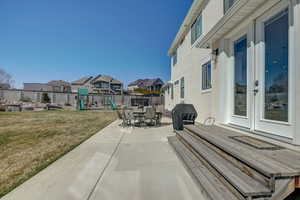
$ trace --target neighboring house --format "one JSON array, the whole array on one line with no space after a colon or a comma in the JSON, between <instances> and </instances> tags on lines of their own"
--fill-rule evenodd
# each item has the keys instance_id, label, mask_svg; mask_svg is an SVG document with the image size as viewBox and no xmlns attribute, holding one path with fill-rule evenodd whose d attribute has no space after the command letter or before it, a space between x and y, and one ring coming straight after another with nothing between
<instances>
[{"instance_id":1,"label":"neighboring house","mask_svg":"<svg viewBox=\"0 0 300 200\"><path fill-rule=\"evenodd\" d=\"M93 78L93 76L87 76L89 77L84 77L71 83L72 92L78 92L78 89L88 89L90 93L91 91L92 93L92 90L90 82Z\"/></svg>"},{"instance_id":2,"label":"neighboring house","mask_svg":"<svg viewBox=\"0 0 300 200\"><path fill-rule=\"evenodd\" d=\"M71 92L71 84L65 81L59 80L53 80L55 81L51 81L48 83L24 83L24 90L33 91L41 91L58 92L63 92L67 93Z\"/></svg>"},{"instance_id":3,"label":"neighboring house","mask_svg":"<svg viewBox=\"0 0 300 200\"><path fill-rule=\"evenodd\" d=\"M51 87L45 83L23 83L23 89L29 91L52 91Z\"/></svg>"},{"instance_id":4,"label":"neighboring house","mask_svg":"<svg viewBox=\"0 0 300 200\"><path fill-rule=\"evenodd\" d=\"M93 77L94 76L86 77L82 78L76 81L72 82L72 90L73 92L77 92L78 88L84 88L88 89L90 93L112 94L121 94L123 91L123 83L118 80L113 78L113 77L106 75L100 75Z\"/></svg>"},{"instance_id":5,"label":"neighboring house","mask_svg":"<svg viewBox=\"0 0 300 200\"><path fill-rule=\"evenodd\" d=\"M64 92L68 93L71 92L71 84L68 82L60 80L56 81L52 81L46 84L51 87L53 92Z\"/></svg>"},{"instance_id":6,"label":"neighboring house","mask_svg":"<svg viewBox=\"0 0 300 200\"><path fill-rule=\"evenodd\" d=\"M166 95L166 109L170 110L177 104L182 102L194 104L199 116L196 121L203 123L209 117L215 118L217 124L228 124L245 128L254 133L259 133L291 143L300 145L300 117L300 108L299 104L300 96L300 58L299 54L300 50L300 0L211 0L207 1L201 0L194 0L192 5L171 46L168 53L171 57L171 84L165 90L166 94L172 92L172 95Z\"/></svg>"},{"instance_id":7,"label":"neighboring house","mask_svg":"<svg viewBox=\"0 0 300 200\"><path fill-rule=\"evenodd\" d=\"M139 79L133 82L128 85L128 89L129 91L133 91L137 89L139 89L151 91L160 91L164 83L160 78L156 78L154 79Z\"/></svg>"},{"instance_id":8,"label":"neighboring house","mask_svg":"<svg viewBox=\"0 0 300 200\"><path fill-rule=\"evenodd\" d=\"M10 84L4 83L0 83L0 89L10 89L10 87L11 89Z\"/></svg>"}]
</instances>

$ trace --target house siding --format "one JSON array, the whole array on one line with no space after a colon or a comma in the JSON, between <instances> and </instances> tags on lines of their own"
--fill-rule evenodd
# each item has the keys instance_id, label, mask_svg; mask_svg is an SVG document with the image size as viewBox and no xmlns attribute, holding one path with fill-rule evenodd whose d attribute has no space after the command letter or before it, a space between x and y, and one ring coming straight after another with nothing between
<instances>
[{"instance_id":1,"label":"house siding","mask_svg":"<svg viewBox=\"0 0 300 200\"><path fill-rule=\"evenodd\" d=\"M254 38L255 23L258 17L269 11L281 1L277 0L271 0L259 5L257 9L219 39L215 41L211 44L210 49L197 48L191 45L191 30L186 34L183 43L177 49L177 64L173 66L171 62L171 78L170 82L174 85L174 98L172 101L171 94L165 94L166 102L165 108L170 111L177 103L190 103L194 105L198 113L197 122L204 123L207 118L211 117L215 118L217 124L225 124L230 123L233 98L231 91L233 76L232 78L233 64L233 57L230 50L230 39L236 34L244 29L248 33L250 38ZM291 57L290 64L294 69L292 76L295 80L295 87L289 92L293 93L291 102L295 107L291 122L295 130L299 130L300 126L300 108L299 103L292 103L300 101L300 80L296 77L300 77L300 70L298 66L300 65L300 59L296 52L300 52L300 41L298 38L300 34L300 0L290 0L291 13L293 20L289 27L292 32L290 36L293 40L290 53ZM202 11L203 34L198 40L210 31L219 21L224 16L223 9L223 1L217 0L211 0L207 2ZM202 91L202 65L211 60L212 80L212 88L208 91ZM250 41L248 44L248 52L250 57L249 66L255 66L255 59L254 55L256 42ZM176 81L183 77L185 78L185 94L184 99L180 98L180 85L175 85ZM291 141L295 144L300 144L300 134L295 131ZM218 48L218 55L216 59L212 59L211 52ZM254 90L252 82L248 82L248 91ZM250 73L254 75L254 68L247 72Z\"/></svg>"},{"instance_id":2,"label":"house siding","mask_svg":"<svg viewBox=\"0 0 300 200\"><path fill-rule=\"evenodd\" d=\"M203 123L207 118L212 116L212 112L211 107L212 97L211 92L202 92L202 65L210 61L211 57L211 49L201 49L191 46L191 30L189 30L182 44L178 47L177 52L177 64L173 66L171 65L171 81L173 84L178 80L180 80L183 76L185 79L185 94L184 98L180 98L180 85L174 85L174 100L169 100L170 95L166 95L166 109L171 110L177 104L182 102L187 103L193 104L195 108L199 114L196 120L198 122ZM219 19L223 16L223 7L222 3L218 0L212 0L207 3L205 8L202 12L202 29L203 33L200 38L210 30L213 25L217 23Z\"/></svg>"}]
</instances>

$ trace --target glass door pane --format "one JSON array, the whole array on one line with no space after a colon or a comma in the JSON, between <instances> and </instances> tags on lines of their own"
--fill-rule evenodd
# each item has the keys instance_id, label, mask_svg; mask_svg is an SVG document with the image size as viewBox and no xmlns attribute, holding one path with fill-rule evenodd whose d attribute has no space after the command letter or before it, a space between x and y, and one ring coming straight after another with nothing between
<instances>
[{"instance_id":1,"label":"glass door pane","mask_svg":"<svg viewBox=\"0 0 300 200\"><path fill-rule=\"evenodd\" d=\"M265 77L264 116L265 119L272 120L288 122L288 115L289 85L288 68L289 64L288 59L289 55L288 48L288 43L289 39L288 32L289 21L288 16L288 10L280 13L265 23L265 73L264 71Z\"/></svg>"},{"instance_id":2,"label":"glass door pane","mask_svg":"<svg viewBox=\"0 0 300 200\"><path fill-rule=\"evenodd\" d=\"M235 42L234 45L234 98L234 115L243 116L247 117L247 40L246 36L245 36Z\"/></svg>"}]
</instances>

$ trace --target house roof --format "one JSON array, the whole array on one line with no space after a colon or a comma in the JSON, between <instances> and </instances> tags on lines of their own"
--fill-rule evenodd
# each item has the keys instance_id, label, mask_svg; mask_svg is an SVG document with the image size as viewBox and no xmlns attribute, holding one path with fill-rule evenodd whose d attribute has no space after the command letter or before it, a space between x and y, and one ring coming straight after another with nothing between
<instances>
[{"instance_id":1,"label":"house roof","mask_svg":"<svg viewBox=\"0 0 300 200\"><path fill-rule=\"evenodd\" d=\"M72 82L72 85L84 85L85 84L93 78L93 76L86 76L88 77L84 77L78 80Z\"/></svg>"},{"instance_id":2,"label":"house roof","mask_svg":"<svg viewBox=\"0 0 300 200\"><path fill-rule=\"evenodd\" d=\"M68 82L61 80L55 80L48 82L47 85L54 86L68 86L72 85Z\"/></svg>"},{"instance_id":3,"label":"house roof","mask_svg":"<svg viewBox=\"0 0 300 200\"><path fill-rule=\"evenodd\" d=\"M10 89L10 84L6 83L0 83L0 89Z\"/></svg>"},{"instance_id":4,"label":"house roof","mask_svg":"<svg viewBox=\"0 0 300 200\"><path fill-rule=\"evenodd\" d=\"M156 79L139 79L129 84L128 86L132 86L145 87L151 86L157 82L158 81L162 82L163 85L163 81L159 78L154 78Z\"/></svg>"},{"instance_id":5,"label":"house roof","mask_svg":"<svg viewBox=\"0 0 300 200\"><path fill-rule=\"evenodd\" d=\"M94 83L100 81L113 83L111 84L122 84L122 82L116 79L115 79L112 77L108 75L99 75L97 76L90 82Z\"/></svg>"},{"instance_id":6,"label":"house roof","mask_svg":"<svg viewBox=\"0 0 300 200\"><path fill-rule=\"evenodd\" d=\"M72 81L72 85L83 85L89 82L93 84L94 83L100 81L113 83L111 84L123 84L122 82L108 75L102 75L100 74L96 76L92 76L84 77L80 79L73 82Z\"/></svg>"},{"instance_id":7,"label":"house roof","mask_svg":"<svg viewBox=\"0 0 300 200\"><path fill-rule=\"evenodd\" d=\"M205 2L207 1L203 0L194 0L192 5L180 28L174 40L173 41L171 46L168 52L169 57L170 56L174 54L180 43L184 38L189 31L192 23L193 23L196 18L200 13L202 9L204 1Z\"/></svg>"},{"instance_id":8,"label":"house roof","mask_svg":"<svg viewBox=\"0 0 300 200\"><path fill-rule=\"evenodd\" d=\"M163 91L167 89L172 86L172 83L170 82L165 83L162 87L162 89Z\"/></svg>"},{"instance_id":9,"label":"house roof","mask_svg":"<svg viewBox=\"0 0 300 200\"><path fill-rule=\"evenodd\" d=\"M49 85L42 83L23 83L24 87L22 88L25 90L42 91L40 90L46 91L50 91L51 89Z\"/></svg>"},{"instance_id":10,"label":"house roof","mask_svg":"<svg viewBox=\"0 0 300 200\"><path fill-rule=\"evenodd\" d=\"M163 85L163 81L159 78L154 78L156 79L148 79L150 80L146 81L145 86L151 86L155 84L157 82L161 82Z\"/></svg>"},{"instance_id":11,"label":"house roof","mask_svg":"<svg viewBox=\"0 0 300 200\"><path fill-rule=\"evenodd\" d=\"M148 79L139 79L135 81L128 84L130 85L127 86L137 86L141 84L146 80Z\"/></svg>"}]
</instances>

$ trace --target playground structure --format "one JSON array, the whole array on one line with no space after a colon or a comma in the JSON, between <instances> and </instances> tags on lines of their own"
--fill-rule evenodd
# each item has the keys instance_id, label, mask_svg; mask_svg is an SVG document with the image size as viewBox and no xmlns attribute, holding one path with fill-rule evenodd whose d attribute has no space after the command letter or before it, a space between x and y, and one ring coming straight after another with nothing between
<instances>
[{"instance_id":1,"label":"playground structure","mask_svg":"<svg viewBox=\"0 0 300 200\"><path fill-rule=\"evenodd\" d=\"M87 110L88 102L88 97L89 99L88 93L89 95L88 89L86 89L78 88L78 96L77 101L78 99L78 104L76 105L79 105L78 109L81 110Z\"/></svg>"},{"instance_id":2,"label":"playground structure","mask_svg":"<svg viewBox=\"0 0 300 200\"><path fill-rule=\"evenodd\" d=\"M118 108L114 100L114 96L112 95L106 95L102 98L101 102L99 102L93 98L95 96L89 95L88 89L84 89L80 88L78 90L78 105L78 110L83 110L98 109L102 109L100 108L106 109L117 110Z\"/></svg>"},{"instance_id":3,"label":"playground structure","mask_svg":"<svg viewBox=\"0 0 300 200\"><path fill-rule=\"evenodd\" d=\"M58 106L63 107L67 107L67 109L77 110L96 109L114 109L122 107L129 107L141 105L147 106L164 105L164 96L143 96L139 95L117 94L107 95L109 94L91 93L84 89L79 91L67 93L65 92L36 91L29 91L18 89L14 89L6 90L0 89L0 110L2 105L28 104L30 106L36 107L39 109L44 106L43 99L43 95L46 94L49 98L49 104ZM28 102L20 101L27 98Z\"/></svg>"}]
</instances>

